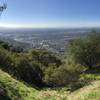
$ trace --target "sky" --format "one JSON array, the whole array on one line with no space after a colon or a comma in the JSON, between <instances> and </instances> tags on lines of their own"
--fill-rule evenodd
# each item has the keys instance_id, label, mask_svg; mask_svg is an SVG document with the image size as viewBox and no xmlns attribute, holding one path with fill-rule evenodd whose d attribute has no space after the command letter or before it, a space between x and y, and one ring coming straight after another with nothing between
<instances>
[{"instance_id":1,"label":"sky","mask_svg":"<svg viewBox=\"0 0 100 100\"><path fill-rule=\"evenodd\" d=\"M60 28L58 27L62 28L79 27L100 27L100 0L0 0L0 4L1 6L3 2L6 2L7 4L7 8L2 14L0 17L0 26L11 27L25 27L42 28L53 28L51 27Z\"/></svg>"}]
</instances>

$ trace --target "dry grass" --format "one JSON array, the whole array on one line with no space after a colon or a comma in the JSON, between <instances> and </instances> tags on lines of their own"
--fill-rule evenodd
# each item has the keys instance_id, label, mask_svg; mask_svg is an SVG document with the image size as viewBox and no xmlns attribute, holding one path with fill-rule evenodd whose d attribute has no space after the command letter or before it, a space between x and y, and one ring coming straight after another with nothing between
<instances>
[{"instance_id":1,"label":"dry grass","mask_svg":"<svg viewBox=\"0 0 100 100\"><path fill-rule=\"evenodd\" d=\"M100 100L100 81L98 80L99 81L95 81L91 83L91 84L80 89L72 93L68 96L68 100L73 100L74 97L74 100Z\"/></svg>"}]
</instances>

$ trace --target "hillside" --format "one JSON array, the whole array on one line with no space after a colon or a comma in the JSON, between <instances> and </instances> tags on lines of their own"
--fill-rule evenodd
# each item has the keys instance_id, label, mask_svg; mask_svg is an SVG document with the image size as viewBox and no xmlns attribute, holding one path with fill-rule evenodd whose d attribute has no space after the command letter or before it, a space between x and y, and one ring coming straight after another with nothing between
<instances>
[{"instance_id":1,"label":"hillside","mask_svg":"<svg viewBox=\"0 0 100 100\"><path fill-rule=\"evenodd\" d=\"M29 87L18 81L17 81L11 77L11 76L4 72L0 70L0 96L1 96L5 97L3 96L11 98L11 100L18 100L16 99L21 100L34 100L35 96L35 94L38 92L36 90L30 87Z\"/></svg>"},{"instance_id":2,"label":"hillside","mask_svg":"<svg viewBox=\"0 0 100 100\"><path fill-rule=\"evenodd\" d=\"M66 51L66 57L62 59L51 53L44 50L38 49L32 49L25 51L18 49L20 48L15 48L7 43L1 41L0 44L0 100L73 100L74 97L74 100L100 100L100 35L96 34L92 34L85 37L87 38L77 39L69 41L68 49Z\"/></svg>"},{"instance_id":3,"label":"hillside","mask_svg":"<svg viewBox=\"0 0 100 100\"><path fill-rule=\"evenodd\" d=\"M100 80L96 81L95 81L91 83L91 84L84 87L72 93L71 94L68 98L68 100L72 100L73 97L74 99L75 100L100 100Z\"/></svg>"},{"instance_id":4,"label":"hillside","mask_svg":"<svg viewBox=\"0 0 100 100\"><path fill-rule=\"evenodd\" d=\"M14 79L8 74L0 70L0 100L3 98L5 100L58 100L59 98L63 98L62 96L64 96L62 91L62 93L61 93L57 91L53 90L45 89L41 90L37 90L28 86L27 86L21 82L18 81ZM64 98L67 97L67 96L66 94Z\"/></svg>"},{"instance_id":5,"label":"hillside","mask_svg":"<svg viewBox=\"0 0 100 100\"><path fill-rule=\"evenodd\" d=\"M97 81L92 82L91 84L80 89L74 92L70 93L67 93L69 92L63 89L58 91L59 90L47 89L37 90L26 85L21 82L18 81L12 78L11 76L4 72L0 70L0 98L7 98L3 100L18 100L16 99L20 100L73 100L74 97L74 100L100 100L100 82L99 80ZM42 99L41 98L42 96Z\"/></svg>"}]
</instances>

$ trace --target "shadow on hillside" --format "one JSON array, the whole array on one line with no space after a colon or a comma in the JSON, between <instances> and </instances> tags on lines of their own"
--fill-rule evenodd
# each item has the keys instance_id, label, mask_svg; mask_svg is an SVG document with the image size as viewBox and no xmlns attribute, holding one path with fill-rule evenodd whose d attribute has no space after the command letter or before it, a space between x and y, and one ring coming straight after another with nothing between
<instances>
[{"instance_id":1,"label":"shadow on hillside","mask_svg":"<svg viewBox=\"0 0 100 100\"><path fill-rule=\"evenodd\" d=\"M0 88L0 100L11 100L7 95L7 93L4 89Z\"/></svg>"},{"instance_id":2,"label":"shadow on hillside","mask_svg":"<svg viewBox=\"0 0 100 100\"><path fill-rule=\"evenodd\" d=\"M83 73L90 74L100 74L100 66L90 69L87 70Z\"/></svg>"}]
</instances>

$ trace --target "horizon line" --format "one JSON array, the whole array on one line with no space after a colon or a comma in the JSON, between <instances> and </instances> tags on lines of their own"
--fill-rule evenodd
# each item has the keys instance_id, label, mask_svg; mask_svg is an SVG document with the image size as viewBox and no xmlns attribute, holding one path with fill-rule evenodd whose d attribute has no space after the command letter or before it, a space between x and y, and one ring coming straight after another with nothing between
<instances>
[{"instance_id":1,"label":"horizon line","mask_svg":"<svg viewBox=\"0 0 100 100\"><path fill-rule=\"evenodd\" d=\"M26 25L22 24L7 24L3 23L5 24L0 24L0 27L5 28L31 28L38 29L42 29L46 28L44 29L49 28L53 28L57 29L60 28L65 29L69 28L67 29L72 28L100 28L100 27L99 23L98 25L84 25L80 24L82 25L76 25L78 24L74 25L73 24L71 25L63 25L59 26L55 25L43 25L39 26L39 25L25 24Z\"/></svg>"},{"instance_id":2,"label":"horizon line","mask_svg":"<svg viewBox=\"0 0 100 100\"><path fill-rule=\"evenodd\" d=\"M79 26L75 27L14 27L4 26L0 26L0 28L6 28L10 29L11 28L16 29L16 28L29 29L27 28L32 29L71 29L84 28L100 28L100 26L83 26L77 27Z\"/></svg>"}]
</instances>

